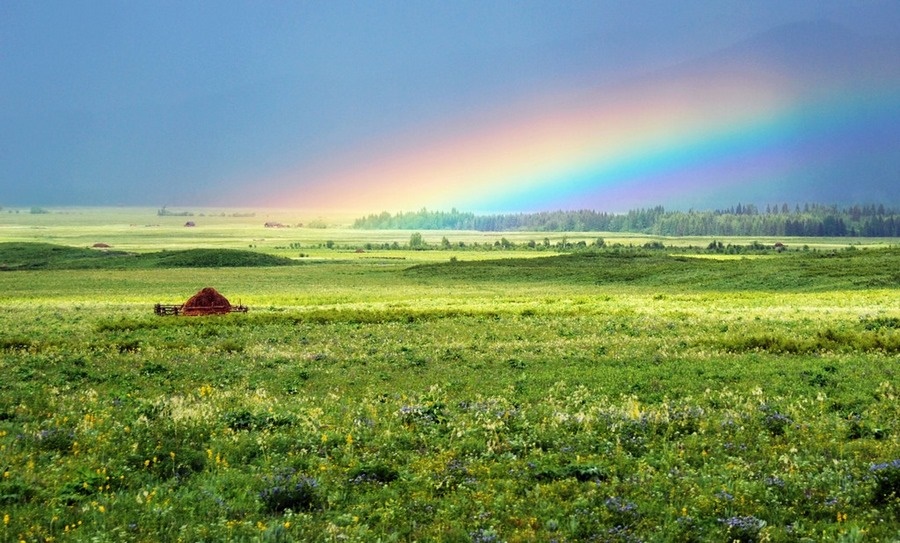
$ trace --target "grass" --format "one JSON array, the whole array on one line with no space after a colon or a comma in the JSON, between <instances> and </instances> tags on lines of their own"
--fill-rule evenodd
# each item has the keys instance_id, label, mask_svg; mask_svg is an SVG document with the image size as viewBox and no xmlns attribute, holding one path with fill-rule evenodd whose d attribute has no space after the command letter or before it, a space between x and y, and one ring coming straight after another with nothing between
<instances>
[{"instance_id":1,"label":"grass","mask_svg":"<svg viewBox=\"0 0 900 543\"><path fill-rule=\"evenodd\" d=\"M354 252L370 244L397 243L401 245L409 243L412 231L368 231L349 228L356 216L347 215L321 216L318 212L278 210L193 209L190 217L158 216L156 208L50 208L50 213L33 215L24 210L0 209L0 240L11 242L37 242L88 248L99 242L111 245L111 250L139 253L203 248L214 249L247 249L297 259L300 253L313 260L368 260L373 254ZM495 252L459 250L457 244L491 246L505 238L519 245L534 241L540 246L545 238L554 246L563 241L592 244L600 237L609 245L641 245L657 242L676 248L707 247L713 237L669 237L601 232L570 232L564 233L518 232L494 233L466 231L421 231L424 241L433 246L440 246L443 238L447 238L455 248L443 251L390 251L388 255L412 261L446 261L452 255L464 259L497 258ZM756 241L770 245L780 240L793 250L806 246L822 250L842 249L852 245L858 248L879 248L898 244L896 239L874 238L771 238L749 239L716 237L723 244L746 244ZM547 253L532 251L502 252L504 256L541 256ZM264 228L265 222L280 222L289 228ZM185 228L187 220L195 221L196 227ZM376 256L384 256L384 252L375 252ZM334 247L326 248L329 241Z\"/></svg>"},{"instance_id":2,"label":"grass","mask_svg":"<svg viewBox=\"0 0 900 543\"><path fill-rule=\"evenodd\" d=\"M136 254L119 251L110 251L87 249L42 243L19 243L0 243L0 271L14 271L48 269L64 270L125 268L130 269L163 268L201 268L282 266L296 264L292 260L267 254L243 250L227 249L193 249Z\"/></svg>"},{"instance_id":3,"label":"grass","mask_svg":"<svg viewBox=\"0 0 900 543\"><path fill-rule=\"evenodd\" d=\"M562 282L567 284L590 283L600 286L622 284L675 287L683 291L700 290L732 291L737 290L797 291L892 287L900 286L900 250L863 251L857 256L850 252L775 254L734 260L701 259L656 252L627 249L623 250L590 251L540 259L507 259L487 261L456 262L451 264L421 265L407 271L410 276L433 275L447 280L468 281L531 281Z\"/></svg>"},{"instance_id":4,"label":"grass","mask_svg":"<svg viewBox=\"0 0 900 543\"><path fill-rule=\"evenodd\" d=\"M0 272L0 541L776 541L893 541L900 537L900 426L898 359L900 330L897 250L819 250L732 260L696 259L654 251L627 250L504 260L485 250L450 263L443 251L421 251L407 259L343 257L317 259L300 266L71 269L28 269ZM252 307L249 313L205 318L155 317L152 304L182 302L204 285Z\"/></svg>"}]
</instances>

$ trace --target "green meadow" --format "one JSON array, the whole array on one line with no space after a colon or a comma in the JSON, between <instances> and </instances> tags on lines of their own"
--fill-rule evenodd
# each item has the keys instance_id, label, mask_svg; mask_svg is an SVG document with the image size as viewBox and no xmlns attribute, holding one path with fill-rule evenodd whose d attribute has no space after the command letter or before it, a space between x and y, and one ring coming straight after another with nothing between
<instances>
[{"instance_id":1,"label":"green meadow","mask_svg":"<svg viewBox=\"0 0 900 543\"><path fill-rule=\"evenodd\" d=\"M897 239L752 239L668 238L589 232L560 234L423 231L420 251L408 247L419 232L352 230L349 218L287 212L208 211L190 216L158 216L153 209L70 209L41 214L3 209L0 223L0 541L362 541L563 542L712 541L733 542L896 541L900 539L900 250ZM179 304L207 285L251 308L248 313L206 317L157 317L153 304ZM713 240L737 248L729 254L708 249Z\"/></svg>"}]
</instances>

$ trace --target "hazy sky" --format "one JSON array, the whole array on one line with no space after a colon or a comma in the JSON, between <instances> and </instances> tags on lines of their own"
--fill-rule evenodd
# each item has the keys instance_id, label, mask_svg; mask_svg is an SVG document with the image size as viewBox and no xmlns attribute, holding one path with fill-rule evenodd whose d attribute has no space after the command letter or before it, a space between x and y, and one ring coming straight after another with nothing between
<instances>
[{"instance_id":1,"label":"hazy sky","mask_svg":"<svg viewBox=\"0 0 900 543\"><path fill-rule=\"evenodd\" d=\"M0 205L277 205L286 188L328 184L333 164L358 160L360 169L377 162L381 143L415 141L421 132L438 139L464 133L466 119L486 118L505 107L576 88L597 88L706 55L775 27L797 21L833 21L862 36L900 36L900 4L897 0L519 1L161 1L3 0L0 4ZM390 143L384 152L403 153L402 143ZM399 182L415 192L416 178Z\"/></svg>"}]
</instances>

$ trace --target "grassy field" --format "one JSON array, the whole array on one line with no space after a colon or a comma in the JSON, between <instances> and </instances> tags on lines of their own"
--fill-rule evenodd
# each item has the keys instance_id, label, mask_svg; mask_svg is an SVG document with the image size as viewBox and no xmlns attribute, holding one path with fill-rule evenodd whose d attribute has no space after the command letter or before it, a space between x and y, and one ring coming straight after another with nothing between
<instances>
[{"instance_id":1,"label":"grassy field","mask_svg":"<svg viewBox=\"0 0 900 543\"><path fill-rule=\"evenodd\" d=\"M0 212L0 263L19 270L0 273L0 541L897 541L900 537L900 256L895 240L786 240L787 253L759 251L748 257L694 252L712 240L662 240L667 250L640 250L647 237L615 238L598 233L568 234L568 240L604 238L611 248L570 252L492 249L495 240L542 240L543 234L422 233L435 246L443 236L482 248L355 251L364 244L407 243L411 232L357 232L335 223L322 228L263 229L268 219L293 224L325 219L282 216L191 217L199 226L183 228L184 217L165 217L157 228L154 210L86 210L36 215ZM155 317L153 303L180 303L206 285L251 308L249 313L197 318ZM71 252L1 242L46 242L82 250L101 240L117 251L140 253L124 263L87 265ZM210 255L180 249L241 249L243 267L220 266ZM262 257L290 257L292 265L270 266Z\"/></svg>"},{"instance_id":2,"label":"grassy field","mask_svg":"<svg viewBox=\"0 0 900 543\"><path fill-rule=\"evenodd\" d=\"M277 210L260 211L208 209L191 210L191 216L158 216L155 208L62 208L49 209L47 213L32 214L27 210L0 209L0 241L42 242L78 247L90 247L97 243L105 243L115 250L138 252L202 248L253 249L280 256L296 258L301 252L312 258L339 259L365 259L367 254L354 252L370 244L397 243L402 246L409 242L412 231L377 231L351 229L350 225L355 217L346 215L320 216L314 213ZM472 258L497 256L483 251L458 251L458 244L490 246L504 238L519 245L534 241L539 245L546 239L554 246L562 241L594 243L601 236L607 244L638 245L657 241L671 247L706 247L712 238L689 237L667 238L637 234L582 232L553 233L527 232L421 231L425 243L439 247L443 237L451 242L454 250L424 252L414 251L399 255L407 259L446 260L450 254L467 255ZM845 248L851 245L860 248L873 248L897 245L899 240L887 238L788 238L766 239L719 238L719 242L744 244L755 241L770 245L778 241L794 248L809 245L824 250ZM265 228L266 222L280 223L286 228ZM520 251L520 256L540 254L533 251ZM197 226L184 227L189 220ZM329 241L334 247L326 247Z\"/></svg>"}]
</instances>

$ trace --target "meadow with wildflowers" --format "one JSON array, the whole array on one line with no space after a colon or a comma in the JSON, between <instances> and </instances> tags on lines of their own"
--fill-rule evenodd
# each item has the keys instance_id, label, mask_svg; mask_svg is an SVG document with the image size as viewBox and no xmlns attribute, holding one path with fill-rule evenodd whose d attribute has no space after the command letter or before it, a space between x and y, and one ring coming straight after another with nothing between
<instances>
[{"instance_id":1,"label":"meadow with wildflowers","mask_svg":"<svg viewBox=\"0 0 900 543\"><path fill-rule=\"evenodd\" d=\"M896 541L900 536L900 253L895 249L791 251L724 260L681 251L613 247L538 258L447 258L446 253L373 252L288 266L139 269L19 270L0 274L0 541L610 541ZM208 317L156 317L152 304L180 302L205 285L250 306L250 313Z\"/></svg>"}]
</instances>

